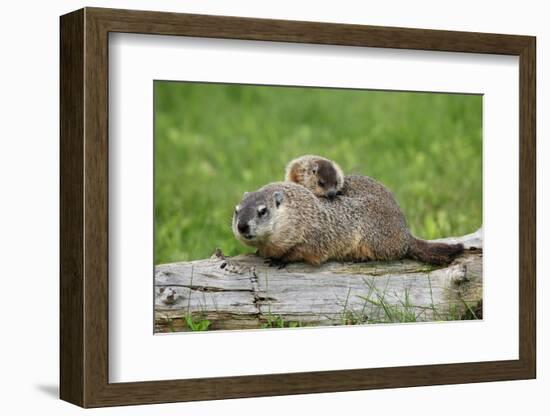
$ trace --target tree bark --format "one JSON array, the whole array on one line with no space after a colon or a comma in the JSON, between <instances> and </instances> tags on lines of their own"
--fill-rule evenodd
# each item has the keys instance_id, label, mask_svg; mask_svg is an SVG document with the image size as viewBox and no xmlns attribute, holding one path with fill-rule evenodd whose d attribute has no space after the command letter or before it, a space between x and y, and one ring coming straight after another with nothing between
<instances>
[{"instance_id":1,"label":"tree bark","mask_svg":"<svg viewBox=\"0 0 550 416\"><path fill-rule=\"evenodd\" d=\"M262 257L250 254L227 258L218 250L208 259L159 265L155 267L155 331L160 332L190 330L189 322L209 321L208 330L331 325L469 319L480 319L482 314L482 229L466 236L436 240L451 243L462 242L467 250L449 266L434 266L407 259L389 262L346 263L330 262L317 267L299 263L290 264L282 269L268 266Z\"/></svg>"}]
</instances>

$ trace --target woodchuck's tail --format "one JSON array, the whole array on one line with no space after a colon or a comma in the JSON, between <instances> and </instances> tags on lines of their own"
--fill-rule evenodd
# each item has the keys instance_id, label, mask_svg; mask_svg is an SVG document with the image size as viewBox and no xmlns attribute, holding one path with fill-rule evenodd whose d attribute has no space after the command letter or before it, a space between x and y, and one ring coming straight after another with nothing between
<instances>
[{"instance_id":1,"label":"woodchuck's tail","mask_svg":"<svg viewBox=\"0 0 550 416\"><path fill-rule=\"evenodd\" d=\"M464 246L461 244L450 244L435 242L430 242L412 237L412 241L407 256L413 259L427 263L437 265L445 265L451 262L464 251Z\"/></svg>"}]
</instances>

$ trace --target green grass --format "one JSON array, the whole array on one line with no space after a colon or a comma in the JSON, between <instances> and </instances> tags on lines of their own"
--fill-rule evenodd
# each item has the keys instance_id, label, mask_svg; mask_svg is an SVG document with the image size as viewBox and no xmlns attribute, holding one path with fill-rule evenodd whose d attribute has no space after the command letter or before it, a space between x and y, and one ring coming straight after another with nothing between
<instances>
[{"instance_id":1,"label":"green grass","mask_svg":"<svg viewBox=\"0 0 550 416\"><path fill-rule=\"evenodd\" d=\"M472 95L412 93L305 88L248 86L165 82L156 81L155 90L155 264L209 257L217 246L227 255L253 251L236 242L231 230L231 219L234 207L245 191L253 191L267 183L283 179L285 164L293 158L306 153L318 154L336 160L346 172L368 175L382 182L394 192L414 234L425 239L473 232L481 225L482 203L482 97Z\"/></svg>"},{"instance_id":2,"label":"green grass","mask_svg":"<svg viewBox=\"0 0 550 416\"><path fill-rule=\"evenodd\" d=\"M211 323L209 320L205 319L198 319L194 318L190 313L189 315L187 315L183 318L185 322L186 326L189 331L197 332L209 330L208 329Z\"/></svg>"}]
</instances>

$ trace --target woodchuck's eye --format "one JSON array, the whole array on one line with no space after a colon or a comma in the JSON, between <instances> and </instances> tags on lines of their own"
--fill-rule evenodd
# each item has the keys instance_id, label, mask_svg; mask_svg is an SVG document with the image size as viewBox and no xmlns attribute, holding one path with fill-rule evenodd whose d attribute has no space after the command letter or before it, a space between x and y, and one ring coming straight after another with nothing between
<instances>
[{"instance_id":1,"label":"woodchuck's eye","mask_svg":"<svg viewBox=\"0 0 550 416\"><path fill-rule=\"evenodd\" d=\"M318 181L318 186L323 187L325 186L325 182L321 180Z\"/></svg>"},{"instance_id":2,"label":"woodchuck's eye","mask_svg":"<svg viewBox=\"0 0 550 416\"><path fill-rule=\"evenodd\" d=\"M257 212L258 210L258 214L260 217L266 214L267 212L267 207L263 205L261 205L260 207L259 205Z\"/></svg>"},{"instance_id":3,"label":"woodchuck's eye","mask_svg":"<svg viewBox=\"0 0 550 416\"><path fill-rule=\"evenodd\" d=\"M235 209L234 213L237 214L238 214L240 207L237 205L235 208Z\"/></svg>"}]
</instances>

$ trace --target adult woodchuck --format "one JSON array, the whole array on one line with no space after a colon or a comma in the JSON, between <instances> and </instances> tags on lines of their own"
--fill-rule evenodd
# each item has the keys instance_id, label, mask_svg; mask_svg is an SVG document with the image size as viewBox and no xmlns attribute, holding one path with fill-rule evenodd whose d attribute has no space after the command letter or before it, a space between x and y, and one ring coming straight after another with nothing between
<instances>
[{"instance_id":1,"label":"adult woodchuck","mask_svg":"<svg viewBox=\"0 0 550 416\"><path fill-rule=\"evenodd\" d=\"M433 264L447 264L463 251L463 246L459 244L452 245L440 243L432 243L413 237L406 227L404 216L393 198L381 197L377 194L369 194L353 197L341 195L334 199L319 198L305 187L292 182L279 182L266 185L257 191L245 194L242 200L236 208L233 217L232 226L235 237L244 244L257 248L260 255L285 263L296 261L303 261L316 266L328 260L350 261L393 260L409 257Z\"/></svg>"}]
</instances>

